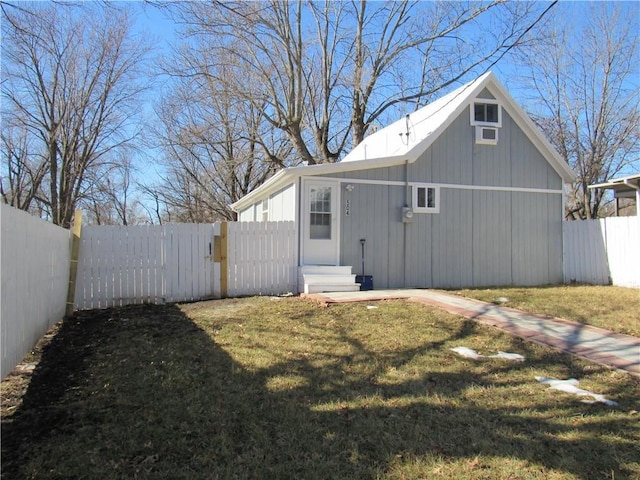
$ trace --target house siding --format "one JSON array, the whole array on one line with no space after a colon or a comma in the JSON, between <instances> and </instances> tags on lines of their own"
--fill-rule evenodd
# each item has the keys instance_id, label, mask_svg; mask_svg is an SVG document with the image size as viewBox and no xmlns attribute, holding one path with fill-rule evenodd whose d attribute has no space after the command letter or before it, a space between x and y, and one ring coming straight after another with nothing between
<instances>
[{"instance_id":1,"label":"house siding","mask_svg":"<svg viewBox=\"0 0 640 480\"><path fill-rule=\"evenodd\" d=\"M562 282L562 194L562 180L505 110L497 146L476 145L475 130L469 123L469 113L466 109L416 162L409 165L342 173L329 176L346 179L387 182L404 182L406 167L409 181L440 184L440 213L416 213L411 223L402 223L401 206L411 202L403 185L358 183L352 192L343 191L341 201L341 264L354 266L354 272L361 273L361 238L365 239L365 273L374 275L374 288L420 287L456 288L470 286L515 285L536 285ZM510 187L541 190L536 192L522 191L509 191ZM507 191L486 189L481 187L500 187Z\"/></svg>"},{"instance_id":2,"label":"house siding","mask_svg":"<svg viewBox=\"0 0 640 480\"><path fill-rule=\"evenodd\" d=\"M255 205L251 205L238 213L238 221L243 222L254 221L255 219Z\"/></svg>"},{"instance_id":3,"label":"house siding","mask_svg":"<svg viewBox=\"0 0 640 480\"><path fill-rule=\"evenodd\" d=\"M271 195L269 199L269 221L295 221L296 187L293 183Z\"/></svg>"},{"instance_id":4,"label":"house siding","mask_svg":"<svg viewBox=\"0 0 640 480\"><path fill-rule=\"evenodd\" d=\"M295 208L296 202L296 186L293 182L277 192L272 194L268 198L268 221L295 221L296 217L296 212ZM237 220L241 222L258 221L263 221L262 199L256 203L239 212Z\"/></svg>"}]
</instances>

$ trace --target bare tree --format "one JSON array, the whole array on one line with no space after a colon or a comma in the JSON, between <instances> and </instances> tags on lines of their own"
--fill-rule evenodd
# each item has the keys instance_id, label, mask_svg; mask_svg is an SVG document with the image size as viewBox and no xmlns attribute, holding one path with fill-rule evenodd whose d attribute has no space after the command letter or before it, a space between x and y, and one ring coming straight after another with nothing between
<instances>
[{"instance_id":1,"label":"bare tree","mask_svg":"<svg viewBox=\"0 0 640 480\"><path fill-rule=\"evenodd\" d=\"M19 209L34 212L37 208L38 200L42 197L41 186L47 171L47 164L41 156L35 154L32 140L26 128L22 126L13 126L4 121L0 133L0 139L2 143L2 153L5 159L3 166L4 177L0 176L0 193L4 202Z\"/></svg>"},{"instance_id":2,"label":"bare tree","mask_svg":"<svg viewBox=\"0 0 640 480\"><path fill-rule=\"evenodd\" d=\"M158 106L158 113L163 127L158 134L163 147L166 170L165 181L154 189L162 200L168 213L177 221L206 222L221 219L235 219L235 214L228 206L262 183L279 167L286 166L292 148L264 118L264 108L257 108L254 104L230 96L225 88L233 72L227 74L209 69L209 75L181 78Z\"/></svg>"},{"instance_id":3,"label":"bare tree","mask_svg":"<svg viewBox=\"0 0 640 480\"><path fill-rule=\"evenodd\" d=\"M122 151L114 165L109 171L109 175L103 178L94 178L90 185L88 194L78 202L88 212L87 219L88 223L100 225L130 225L149 221L142 212L142 208L137 189L133 181L134 167L130 157Z\"/></svg>"},{"instance_id":4,"label":"bare tree","mask_svg":"<svg viewBox=\"0 0 640 480\"><path fill-rule=\"evenodd\" d=\"M367 2L363 0L347 2L187 2L180 4L179 19L185 25L193 55L209 55L207 62L237 72L229 78L244 80L227 84L227 90L257 108L263 108L264 117L273 127L284 132L301 160L310 164L337 161L343 154L350 134L353 146L362 141L371 124L405 102L419 103L478 69L483 70L528 39L533 27L553 4L496 1L484 3L472 2ZM182 69L182 75L207 75L206 70Z\"/></svg>"},{"instance_id":5,"label":"bare tree","mask_svg":"<svg viewBox=\"0 0 640 480\"><path fill-rule=\"evenodd\" d=\"M622 173L635 163L636 171L640 166L637 162L640 151L640 125L638 71L639 59L637 22L638 6L634 4L614 3L583 6L588 9L586 15L571 15L565 10L557 11L564 19L579 17L583 25L577 26L569 22L553 22L558 28L554 31L549 28L549 38L546 43L530 50L523 60L522 71L529 71L526 86L536 94L532 108L534 117L558 151L574 170L578 178L568 196L567 218L582 219L597 218L603 209L604 192L586 188L591 184L603 182Z\"/></svg>"},{"instance_id":6,"label":"bare tree","mask_svg":"<svg viewBox=\"0 0 640 480\"><path fill-rule=\"evenodd\" d=\"M12 138L9 128L24 133L31 161L18 160L15 156L3 160L3 171L12 172L17 164L24 166L22 179L28 180L3 186L3 198L15 197L36 199L54 223L69 227L77 202L94 190L92 182L108 177L111 169L117 167L114 157L115 152L131 143L137 134L134 123L138 97L145 88L140 76L149 48L132 34L132 21L126 9L114 9L107 5L22 4L20 9L2 9L5 19L3 23L2 64L5 79L2 86L3 140L5 144ZM23 209L31 204L23 202Z\"/></svg>"}]
</instances>

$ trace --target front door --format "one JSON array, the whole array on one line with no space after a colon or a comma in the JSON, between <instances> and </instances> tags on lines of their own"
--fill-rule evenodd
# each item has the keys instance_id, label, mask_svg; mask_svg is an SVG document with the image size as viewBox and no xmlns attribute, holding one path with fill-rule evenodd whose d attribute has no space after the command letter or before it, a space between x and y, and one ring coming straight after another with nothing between
<instances>
[{"instance_id":1,"label":"front door","mask_svg":"<svg viewBox=\"0 0 640 480\"><path fill-rule=\"evenodd\" d=\"M304 180L303 206L302 213L304 217L303 220L302 265L339 265L338 234L338 207L339 183L331 180Z\"/></svg>"}]
</instances>

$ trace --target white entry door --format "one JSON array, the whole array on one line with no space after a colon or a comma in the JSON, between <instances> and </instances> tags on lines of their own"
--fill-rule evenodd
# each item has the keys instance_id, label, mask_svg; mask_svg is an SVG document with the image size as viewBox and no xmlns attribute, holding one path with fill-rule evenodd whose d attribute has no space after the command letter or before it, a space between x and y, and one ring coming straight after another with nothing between
<instances>
[{"instance_id":1,"label":"white entry door","mask_svg":"<svg viewBox=\"0 0 640 480\"><path fill-rule=\"evenodd\" d=\"M339 233L338 208L339 182L327 180L304 180L303 206L302 213L304 217L303 220L302 265L339 265L339 254L338 243Z\"/></svg>"}]
</instances>

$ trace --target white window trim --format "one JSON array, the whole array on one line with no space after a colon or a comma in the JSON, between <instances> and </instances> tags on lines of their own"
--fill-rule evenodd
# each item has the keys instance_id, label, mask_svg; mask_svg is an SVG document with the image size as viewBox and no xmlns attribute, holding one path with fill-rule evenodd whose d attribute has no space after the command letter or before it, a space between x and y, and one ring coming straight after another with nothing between
<instances>
[{"instance_id":1,"label":"white window trim","mask_svg":"<svg viewBox=\"0 0 640 480\"><path fill-rule=\"evenodd\" d=\"M482 126L478 125L475 127L476 131L476 144L491 145L497 145L498 141L499 132L498 127L494 127ZM482 137L482 130L489 128L495 130L495 139L486 139Z\"/></svg>"},{"instance_id":2,"label":"white window trim","mask_svg":"<svg viewBox=\"0 0 640 480\"><path fill-rule=\"evenodd\" d=\"M469 109L470 111L470 122L471 126L499 127L498 128L502 127L502 106L498 100L490 99L476 98L470 105ZM498 105L498 122L488 122L476 121L474 113L475 107L474 109L475 104L493 104Z\"/></svg>"},{"instance_id":3,"label":"white window trim","mask_svg":"<svg viewBox=\"0 0 640 480\"><path fill-rule=\"evenodd\" d=\"M412 191L412 209L414 213L439 213L440 205L440 188L434 184L420 183L411 183ZM418 188L424 188L428 189L430 188L434 190L435 206L433 207L418 207Z\"/></svg>"},{"instance_id":4,"label":"white window trim","mask_svg":"<svg viewBox=\"0 0 640 480\"><path fill-rule=\"evenodd\" d=\"M266 199L261 201L261 221L268 221L269 219L269 200L271 199Z\"/></svg>"}]
</instances>

